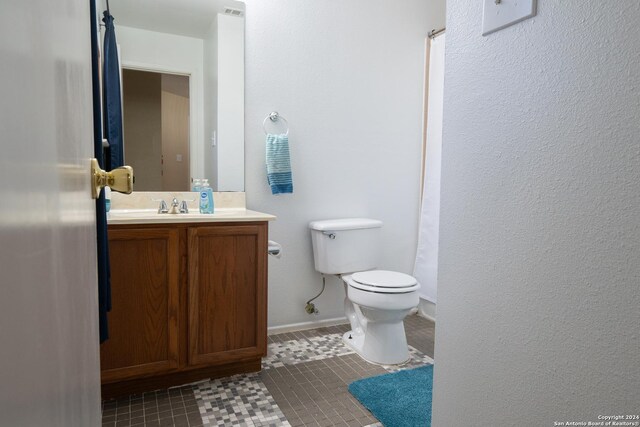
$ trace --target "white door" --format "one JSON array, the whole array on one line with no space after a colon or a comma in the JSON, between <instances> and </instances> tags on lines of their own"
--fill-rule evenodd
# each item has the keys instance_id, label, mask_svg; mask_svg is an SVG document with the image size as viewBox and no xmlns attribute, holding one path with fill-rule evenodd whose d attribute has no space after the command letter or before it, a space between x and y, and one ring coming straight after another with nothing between
<instances>
[{"instance_id":1,"label":"white door","mask_svg":"<svg viewBox=\"0 0 640 427\"><path fill-rule=\"evenodd\" d=\"M89 160L93 155L90 31L89 2L80 0L50 1L41 0L15 1L1 0L0 5L0 426L92 427L100 425L100 397L95 212L95 204L91 198L89 178Z\"/></svg>"}]
</instances>

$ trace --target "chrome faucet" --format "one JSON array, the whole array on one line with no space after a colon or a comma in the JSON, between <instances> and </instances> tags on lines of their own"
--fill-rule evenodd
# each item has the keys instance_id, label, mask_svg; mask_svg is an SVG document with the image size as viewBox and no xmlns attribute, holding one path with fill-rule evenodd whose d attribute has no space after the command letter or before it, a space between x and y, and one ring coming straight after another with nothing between
<instances>
[{"instance_id":1,"label":"chrome faucet","mask_svg":"<svg viewBox=\"0 0 640 427\"><path fill-rule=\"evenodd\" d=\"M188 202L193 200L186 199L181 202L179 202L177 198L174 197L171 202L171 207L169 208L167 204L164 200L158 199L152 199L155 201L159 202L158 214L188 214L189 212L188 206Z\"/></svg>"},{"instance_id":2,"label":"chrome faucet","mask_svg":"<svg viewBox=\"0 0 640 427\"><path fill-rule=\"evenodd\" d=\"M169 211L170 214L178 214L179 212L179 202L175 196L172 200L171 205L171 207Z\"/></svg>"}]
</instances>

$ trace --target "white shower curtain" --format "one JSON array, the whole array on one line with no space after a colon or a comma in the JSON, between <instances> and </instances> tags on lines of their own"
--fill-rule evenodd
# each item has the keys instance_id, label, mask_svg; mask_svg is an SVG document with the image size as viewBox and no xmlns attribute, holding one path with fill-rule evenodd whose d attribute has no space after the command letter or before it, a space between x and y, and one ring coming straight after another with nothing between
<instances>
[{"instance_id":1,"label":"white shower curtain","mask_svg":"<svg viewBox=\"0 0 640 427\"><path fill-rule=\"evenodd\" d=\"M426 121L426 134L423 190L418 245L414 270L414 275L421 285L420 297L436 304L437 291L440 196L441 161L443 108L444 68L445 53L445 34L430 40L428 78L428 95Z\"/></svg>"}]
</instances>

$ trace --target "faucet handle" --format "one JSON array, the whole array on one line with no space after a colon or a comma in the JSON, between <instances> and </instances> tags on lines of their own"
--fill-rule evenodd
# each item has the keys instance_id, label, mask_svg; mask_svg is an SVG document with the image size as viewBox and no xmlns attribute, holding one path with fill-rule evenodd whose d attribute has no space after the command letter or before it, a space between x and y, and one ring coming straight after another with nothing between
<instances>
[{"instance_id":1,"label":"faucet handle","mask_svg":"<svg viewBox=\"0 0 640 427\"><path fill-rule=\"evenodd\" d=\"M180 205L180 207L179 212L185 214L189 213L188 204L187 205L187 200L183 200Z\"/></svg>"},{"instance_id":2,"label":"faucet handle","mask_svg":"<svg viewBox=\"0 0 640 427\"><path fill-rule=\"evenodd\" d=\"M158 213L160 214L164 214L169 212L168 207L165 201L163 200L159 200L160 204L159 203ZM157 199L156 201L158 201Z\"/></svg>"}]
</instances>

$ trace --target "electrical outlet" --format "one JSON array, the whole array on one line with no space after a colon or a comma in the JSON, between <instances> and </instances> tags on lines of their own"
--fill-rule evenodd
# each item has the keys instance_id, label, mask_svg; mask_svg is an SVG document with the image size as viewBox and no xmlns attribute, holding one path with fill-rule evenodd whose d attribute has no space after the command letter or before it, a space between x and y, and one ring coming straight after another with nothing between
<instances>
[{"instance_id":1,"label":"electrical outlet","mask_svg":"<svg viewBox=\"0 0 640 427\"><path fill-rule=\"evenodd\" d=\"M502 29L536 15L536 0L484 0L482 36L484 36Z\"/></svg>"},{"instance_id":2,"label":"electrical outlet","mask_svg":"<svg viewBox=\"0 0 640 427\"><path fill-rule=\"evenodd\" d=\"M211 148L216 147L217 143L217 138L216 131L214 131L212 132L211 141Z\"/></svg>"}]
</instances>

